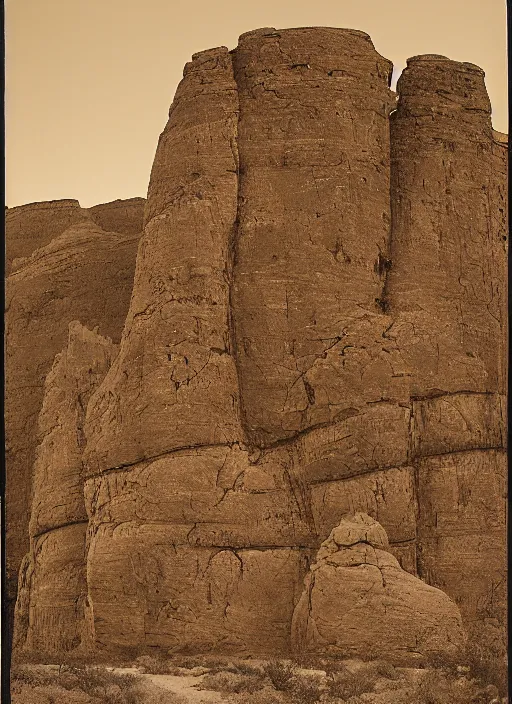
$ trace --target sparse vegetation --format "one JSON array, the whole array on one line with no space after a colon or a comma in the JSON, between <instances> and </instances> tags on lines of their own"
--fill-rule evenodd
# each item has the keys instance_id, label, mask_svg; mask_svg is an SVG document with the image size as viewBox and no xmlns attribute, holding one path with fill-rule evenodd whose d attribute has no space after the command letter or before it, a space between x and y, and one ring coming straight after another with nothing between
<instances>
[{"instance_id":1,"label":"sparse vegetation","mask_svg":"<svg viewBox=\"0 0 512 704\"><path fill-rule=\"evenodd\" d=\"M473 640L465 653L453 658L431 658L424 672L402 670L381 659L350 664L334 657L302 656L292 661L274 658L260 665L253 661L212 655L184 655L164 652L155 648L140 655L129 664L139 666L139 674L117 672L103 664L91 663L97 654L71 654L56 664L54 655L28 654L16 658L11 672L13 704L132 704L187 704L187 699L160 688L142 674L173 675L197 675L196 689L220 693L226 704L368 704L376 701L397 704L497 704L506 701L507 671L502 652L495 652L484 644ZM35 664L38 660L53 664Z\"/></svg>"},{"instance_id":2,"label":"sparse vegetation","mask_svg":"<svg viewBox=\"0 0 512 704\"><path fill-rule=\"evenodd\" d=\"M264 689L250 695L244 693L231 695L225 700L226 704L291 704L291 702L289 694L268 689Z\"/></svg>"},{"instance_id":3,"label":"sparse vegetation","mask_svg":"<svg viewBox=\"0 0 512 704\"><path fill-rule=\"evenodd\" d=\"M252 674L251 675L231 672L219 672L206 674L199 683L196 689L214 691L224 693L253 693L262 689L264 685L264 676L261 672L257 675Z\"/></svg>"},{"instance_id":4,"label":"sparse vegetation","mask_svg":"<svg viewBox=\"0 0 512 704\"><path fill-rule=\"evenodd\" d=\"M70 666L38 667L27 664L14 666L11 675L11 690L13 704L185 704L184 700L143 681L138 675L117 673L103 666L88 666L80 667Z\"/></svg>"},{"instance_id":5,"label":"sparse vegetation","mask_svg":"<svg viewBox=\"0 0 512 704\"><path fill-rule=\"evenodd\" d=\"M169 658L159 657L152 655L142 655L136 659L135 664L139 670L145 674L170 675L182 675L185 671L183 667L178 666Z\"/></svg>"},{"instance_id":6,"label":"sparse vegetation","mask_svg":"<svg viewBox=\"0 0 512 704\"><path fill-rule=\"evenodd\" d=\"M293 662L273 658L263 665L263 671L269 678L275 689L279 691L286 691L289 689L292 678L297 674L297 665Z\"/></svg>"},{"instance_id":7,"label":"sparse vegetation","mask_svg":"<svg viewBox=\"0 0 512 704\"><path fill-rule=\"evenodd\" d=\"M330 696L344 700L348 700L352 697L356 697L368 692L372 692L376 682L379 677L379 673L373 663L366 663L354 672L345 667L343 670L333 673L328 682L328 691Z\"/></svg>"},{"instance_id":8,"label":"sparse vegetation","mask_svg":"<svg viewBox=\"0 0 512 704\"><path fill-rule=\"evenodd\" d=\"M290 680L289 687L289 691L292 697L292 701L297 704L313 704L319 701L323 693L324 689L322 686L322 679L317 676L307 675L296 675Z\"/></svg>"},{"instance_id":9,"label":"sparse vegetation","mask_svg":"<svg viewBox=\"0 0 512 704\"><path fill-rule=\"evenodd\" d=\"M492 686L483 689L476 680L470 680L463 676L457 677L445 670L431 669L426 671L416 688L414 703L421 704L488 704L494 700L498 701L498 690Z\"/></svg>"},{"instance_id":10,"label":"sparse vegetation","mask_svg":"<svg viewBox=\"0 0 512 704\"><path fill-rule=\"evenodd\" d=\"M495 687L501 697L506 697L508 693L508 671L506 647L500 647L499 643L497 647L490 647L484 643L473 640L468 645L466 652L465 664L469 667L469 673L471 677L475 679L482 685Z\"/></svg>"}]
</instances>

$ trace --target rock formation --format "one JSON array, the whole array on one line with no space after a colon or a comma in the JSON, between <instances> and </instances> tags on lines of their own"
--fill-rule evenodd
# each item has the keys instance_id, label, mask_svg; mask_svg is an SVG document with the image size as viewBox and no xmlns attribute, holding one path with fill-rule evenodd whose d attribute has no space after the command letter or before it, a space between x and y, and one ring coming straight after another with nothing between
<instances>
[{"instance_id":1,"label":"rock formation","mask_svg":"<svg viewBox=\"0 0 512 704\"><path fill-rule=\"evenodd\" d=\"M459 610L454 602L442 591L426 584L420 579L401 569L397 560L388 551L389 544L386 533L378 522L362 512L344 517L322 544L306 578L303 593L295 609L292 624L292 647L299 652L317 652L348 657L364 657L375 650L383 659L396 664L413 664L434 656L453 656L460 652L465 642L465 635Z\"/></svg>"},{"instance_id":2,"label":"rock formation","mask_svg":"<svg viewBox=\"0 0 512 704\"><path fill-rule=\"evenodd\" d=\"M128 307L133 281L136 252L142 228L144 199L139 198L126 201L117 201L88 209L81 209L77 201L54 201L11 208L6 211L7 264L11 271L6 281L6 343L5 388L6 470L7 479L6 494L6 537L8 598L13 608L16 597L16 583L21 562L28 549L32 472L37 442L36 431L37 420L42 404L44 379L51 368L56 354L62 351L67 341L69 323L77 319L91 328L98 326L100 332L118 342Z\"/></svg>"},{"instance_id":3,"label":"rock formation","mask_svg":"<svg viewBox=\"0 0 512 704\"><path fill-rule=\"evenodd\" d=\"M104 338L73 321L69 326L68 343L64 351L56 356L53 366L46 378L44 398L38 424L39 443L34 464L31 516L29 527L30 550L23 563L20 575L20 594L18 594L15 644L21 643L38 652L49 650L66 651L78 646L84 638L87 595L87 582L85 566L88 519L85 507L82 470L83 430L85 411L91 393L103 378L111 363L116 350L110 340Z\"/></svg>"},{"instance_id":4,"label":"rock formation","mask_svg":"<svg viewBox=\"0 0 512 704\"><path fill-rule=\"evenodd\" d=\"M385 566L433 600L440 593L418 583L415 576L444 591L459 605L466 629L504 628L505 530L506 145L492 129L482 70L433 55L411 58L398 83L398 98L389 88L392 67L362 31L321 28L276 30L270 27L242 35L235 51L222 47L195 54L187 64L155 156L130 302L115 361L89 399L83 426L86 444L80 452L88 517L86 642L112 648L147 646L256 653L290 651L292 616L314 553L346 513L365 512L382 525L390 541ZM90 321L91 292L72 317L119 342L122 312ZM23 312L13 326L43 306L23 292ZM72 265L54 242L47 245L71 272ZM128 305L127 276L121 276L124 303ZM39 362L30 357L26 366L34 376ZM28 405L19 403L19 418L26 418ZM466 579L478 568L478 579Z\"/></svg>"}]
</instances>

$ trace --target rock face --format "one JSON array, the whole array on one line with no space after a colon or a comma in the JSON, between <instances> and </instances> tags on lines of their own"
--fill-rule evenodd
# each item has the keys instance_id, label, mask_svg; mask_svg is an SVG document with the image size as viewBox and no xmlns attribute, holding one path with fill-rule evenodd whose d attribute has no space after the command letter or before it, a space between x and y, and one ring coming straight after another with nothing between
<instances>
[{"instance_id":1,"label":"rock face","mask_svg":"<svg viewBox=\"0 0 512 704\"><path fill-rule=\"evenodd\" d=\"M443 590L459 605L466 629L502 628L506 578L505 527L506 148L503 138L493 132L482 70L438 56L413 57L399 80L398 97L388 88L392 65L376 52L368 35L358 31L324 28L276 30L268 27L242 35L235 51L221 47L196 54L187 63L155 155L131 297L120 275L127 315L119 341L123 314L112 307L95 323L90 292L73 317L119 342L119 353L89 400L84 420L83 487L87 516L85 639L101 647L153 646L253 653L290 651L292 618L313 554L346 513L364 512L381 524L390 541L382 555L367 552L368 575L383 565L398 582L398 595L413 589L456 614L451 602L415 577ZM22 320L45 307L25 288L18 298ZM98 206L89 217L122 233L117 214ZM50 243L10 278L63 249ZM41 360L28 356L26 377L44 372ZM115 263L97 245L93 251L119 269L121 240L116 242ZM14 400L21 420L37 408ZM439 646L424 637L425 651ZM395 599L391 623L399 621ZM479 579L467 580L478 564ZM70 277L76 289L80 268ZM419 618L411 633L423 627Z\"/></svg>"},{"instance_id":2,"label":"rock face","mask_svg":"<svg viewBox=\"0 0 512 704\"><path fill-rule=\"evenodd\" d=\"M19 567L29 545L29 522L31 498L32 471L37 443L36 426L42 404L44 379L51 368L56 354L62 351L68 339L68 324L76 319L119 342L132 290L136 252L142 228L144 199L134 199L127 201L118 201L89 209L81 209L77 201L58 201L28 205L6 210L7 261L11 260L11 271L6 281L6 404L5 408L7 481L6 492L7 531L6 538L8 595L13 608ZM119 231L102 230L115 224Z\"/></svg>"},{"instance_id":3,"label":"rock face","mask_svg":"<svg viewBox=\"0 0 512 704\"><path fill-rule=\"evenodd\" d=\"M362 657L375 650L380 657L397 664L409 664L433 655L448 656L457 654L464 645L465 635L459 610L454 602L444 593L401 569L397 560L388 551L389 545L386 532L378 522L363 513L347 514L322 544L304 582L304 590L295 610L292 623L292 648L298 652L324 652L351 657Z\"/></svg>"},{"instance_id":4,"label":"rock face","mask_svg":"<svg viewBox=\"0 0 512 704\"><path fill-rule=\"evenodd\" d=\"M84 442L83 428L86 408L91 392L101 381L109 367L116 350L111 342L74 321L69 326L68 344L64 351L57 356L45 383L43 403L38 422L39 443L34 466L31 517L29 526L30 550L22 565L20 580L20 594L17 601L17 630L15 641L39 652L51 650L66 651L81 644L84 626L84 608L87 595L87 582L85 570L86 540L88 521L84 499L82 461Z\"/></svg>"}]
</instances>

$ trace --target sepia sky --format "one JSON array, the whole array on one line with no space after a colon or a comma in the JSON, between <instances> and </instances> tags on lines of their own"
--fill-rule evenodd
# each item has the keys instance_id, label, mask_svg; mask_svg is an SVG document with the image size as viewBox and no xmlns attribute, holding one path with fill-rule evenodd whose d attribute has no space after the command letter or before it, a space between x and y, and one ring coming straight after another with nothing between
<instances>
[{"instance_id":1,"label":"sepia sky","mask_svg":"<svg viewBox=\"0 0 512 704\"><path fill-rule=\"evenodd\" d=\"M156 145L184 65L196 51L223 45L234 48L241 33L260 27L332 26L360 29L370 34L377 51L395 64L395 74L402 70L408 57L424 53L434 53L477 64L486 71L486 83L493 107L493 127L507 133L506 0L283 0L5 0L6 47L6 203L9 207L35 201L76 197L84 208L119 198L145 196Z\"/></svg>"}]
</instances>

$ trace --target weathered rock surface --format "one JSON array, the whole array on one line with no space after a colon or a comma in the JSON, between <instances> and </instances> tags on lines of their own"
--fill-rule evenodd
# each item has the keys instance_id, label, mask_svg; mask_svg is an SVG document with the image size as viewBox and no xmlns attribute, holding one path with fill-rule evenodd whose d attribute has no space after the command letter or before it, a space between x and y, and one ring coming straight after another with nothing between
<instances>
[{"instance_id":1,"label":"weathered rock surface","mask_svg":"<svg viewBox=\"0 0 512 704\"><path fill-rule=\"evenodd\" d=\"M428 585L401 569L396 559L389 553L387 536L381 525L362 512L345 516L322 544L305 580L305 588L294 612L292 627L292 647L299 652L325 652L349 656L364 656L373 649L378 651L381 657L391 662L403 664L432 655L452 655L459 652L465 641L460 612L454 602L442 591Z\"/></svg>"},{"instance_id":2,"label":"weathered rock surface","mask_svg":"<svg viewBox=\"0 0 512 704\"><path fill-rule=\"evenodd\" d=\"M235 51L220 47L195 54L185 68L153 164L130 304L127 276L117 273L121 297L98 312L99 286L108 291L115 272L128 272L121 247L134 247L137 205L133 201L88 209L88 217L27 258L10 278L22 283L12 305L17 348L27 350L24 377L13 365L11 401L18 438L42 401L22 401L15 390L43 377L63 342L49 355L31 350L32 338L44 345L54 319L62 310L120 343L118 355L88 403L83 430L84 497L88 520L86 552L87 592L83 610L85 640L100 647L153 646L246 652L288 651L291 619L312 554L346 513L363 512L382 525L382 544L348 549L362 553L359 567L326 565L326 570L360 570L390 606L384 620L396 632L404 614L413 614L405 648L412 651L417 632L424 652L440 648L441 633L458 633L453 602L415 577L441 588L459 605L467 626L476 631L488 622L503 630L505 449L507 152L505 138L494 132L481 69L432 55L411 58L399 81L398 98L389 88L391 67L363 32L328 28L262 29L242 35ZM32 523L51 526L66 513L41 486L36 491ZM59 282L39 289L24 272L43 267ZM75 266L63 304L46 299ZM314 620L338 619L319 591ZM95 244L95 254L79 255L80 233ZM373 630L352 634L355 648L374 638ZM92 263L97 288L85 290L83 277ZM20 442L16 455L24 469L31 452ZM430 605L424 615L415 611L418 594ZM34 566L25 565L21 583L27 585ZM370 610L357 605L352 617L363 619ZM390 592L376 577L389 572ZM432 639L422 631L427 622L434 628ZM378 639L385 637L384 627L374 625ZM477 564L479 579L467 579Z\"/></svg>"},{"instance_id":3,"label":"weathered rock surface","mask_svg":"<svg viewBox=\"0 0 512 704\"><path fill-rule=\"evenodd\" d=\"M480 392L505 392L501 358L507 319L503 317L506 258L499 208L504 206L496 197L495 179L501 180L493 155L495 144L491 123L489 99L484 85L484 72L473 64L455 62L440 56L426 55L410 58L397 86L399 97L397 109L391 116L392 202L393 219L391 255L392 261L386 294L395 323L387 335L397 343L411 373L411 392L415 396L465 391Z\"/></svg>"},{"instance_id":4,"label":"weathered rock surface","mask_svg":"<svg viewBox=\"0 0 512 704\"><path fill-rule=\"evenodd\" d=\"M80 208L77 201L61 201L35 204L9 209L6 216L7 257L17 257L12 270L6 281L6 314L5 319L6 341L6 402L5 409L7 482L6 491L7 533L6 538L8 599L16 599L16 583L22 558L28 549L28 524L30 509L32 466L35 459L37 419L42 406L44 378L51 369L56 354L65 347L68 336L68 323L77 319L91 328L99 325L99 332L119 342L131 294L136 254L143 214L144 199L134 199L130 201L118 201L88 210ZM122 232L104 231L96 222L106 224L115 220ZM121 213L126 213L125 226L121 224Z\"/></svg>"},{"instance_id":5,"label":"weathered rock surface","mask_svg":"<svg viewBox=\"0 0 512 704\"><path fill-rule=\"evenodd\" d=\"M506 527L507 465L506 453L502 450L473 450L423 458L418 464L418 499L421 510L418 522L418 541L420 572L429 582L452 594L459 605L468 629L478 630L479 624L504 625L506 621L507 587Z\"/></svg>"},{"instance_id":6,"label":"weathered rock surface","mask_svg":"<svg viewBox=\"0 0 512 704\"><path fill-rule=\"evenodd\" d=\"M64 651L80 645L84 623L84 605L87 593L86 562L86 537L88 522L84 498L82 456L84 445L83 428L87 403L92 392L106 374L116 350L112 342L74 321L69 324L68 344L62 353L58 354L45 383L43 404L38 421L39 444L37 448L34 469L31 515L29 527L30 549L22 563L17 611L15 643L39 652Z\"/></svg>"},{"instance_id":7,"label":"weathered rock surface","mask_svg":"<svg viewBox=\"0 0 512 704\"><path fill-rule=\"evenodd\" d=\"M268 444L318 424L334 420L347 410L381 398L384 393L399 396L402 379L393 378L393 352L384 353L381 333L391 322L383 324L380 306L390 236L388 111L392 101L389 85L392 64L376 52L368 35L358 31L321 28L285 30L259 30L242 35L234 55L235 76L239 92L240 108L238 136L240 170L238 227L233 291L234 323L245 425L249 438L257 444Z\"/></svg>"},{"instance_id":8,"label":"weathered rock surface","mask_svg":"<svg viewBox=\"0 0 512 704\"><path fill-rule=\"evenodd\" d=\"M88 461L102 470L124 465L184 447L237 442L242 436L238 412L239 400L237 374L233 353L229 320L230 248L237 208L236 117L238 103L231 58L226 47L196 54L184 71L184 77L178 88L167 125L160 139L149 186L145 228L138 257L132 298L121 342L120 353L105 382L93 399L88 410Z\"/></svg>"},{"instance_id":9,"label":"weathered rock surface","mask_svg":"<svg viewBox=\"0 0 512 704\"><path fill-rule=\"evenodd\" d=\"M72 226L91 220L102 229L106 231L127 234L140 234L142 230L145 199L141 198L125 199L95 206L88 209L82 208L77 200L70 199L38 202L6 209L5 213L6 233L6 252L7 276L13 267L17 268L21 262L16 261L28 257L36 250L45 246Z\"/></svg>"},{"instance_id":10,"label":"weathered rock surface","mask_svg":"<svg viewBox=\"0 0 512 704\"><path fill-rule=\"evenodd\" d=\"M290 624L299 584L306 571L306 564L299 550L291 548L266 550L190 547L187 540L188 527L179 528L165 523L124 523L116 527L112 524L101 524L91 542L88 555L88 594L94 613L94 632L96 644L119 648L146 645L187 650L244 653L287 652L290 647Z\"/></svg>"}]
</instances>

